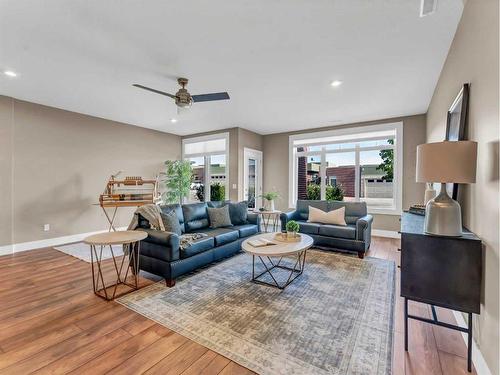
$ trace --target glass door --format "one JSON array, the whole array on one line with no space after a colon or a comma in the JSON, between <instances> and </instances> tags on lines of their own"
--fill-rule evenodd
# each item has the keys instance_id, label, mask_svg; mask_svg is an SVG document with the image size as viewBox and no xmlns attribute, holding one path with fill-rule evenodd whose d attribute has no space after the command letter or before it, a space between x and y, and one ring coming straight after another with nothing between
<instances>
[{"instance_id":1,"label":"glass door","mask_svg":"<svg viewBox=\"0 0 500 375\"><path fill-rule=\"evenodd\" d=\"M261 207L262 181L262 153L263 152L246 148L244 150L244 190L243 199L247 201L249 209L257 209Z\"/></svg>"}]
</instances>

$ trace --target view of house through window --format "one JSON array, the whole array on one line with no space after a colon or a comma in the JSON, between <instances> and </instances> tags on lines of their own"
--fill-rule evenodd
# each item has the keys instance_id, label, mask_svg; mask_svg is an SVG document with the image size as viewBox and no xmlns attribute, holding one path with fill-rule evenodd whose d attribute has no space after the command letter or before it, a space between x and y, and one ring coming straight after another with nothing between
<instances>
[{"instance_id":1,"label":"view of house through window","mask_svg":"<svg viewBox=\"0 0 500 375\"><path fill-rule=\"evenodd\" d=\"M363 133L358 132L350 134L345 130L337 136L335 131L316 138L296 139L291 138L293 155L291 168L294 175L290 205L293 206L296 199L321 200L319 199L354 201L366 201L368 206L372 210L400 210L400 179L396 169L396 149L401 146L396 141L401 135L402 130L398 123L380 126L381 130L371 130Z\"/></svg>"},{"instance_id":2,"label":"view of house through window","mask_svg":"<svg viewBox=\"0 0 500 375\"><path fill-rule=\"evenodd\" d=\"M227 151L228 137L225 133L220 135L196 138L183 140L183 151L184 159L191 161L193 169L193 177L188 202L197 202L223 200L227 199L228 195L228 186Z\"/></svg>"}]
</instances>

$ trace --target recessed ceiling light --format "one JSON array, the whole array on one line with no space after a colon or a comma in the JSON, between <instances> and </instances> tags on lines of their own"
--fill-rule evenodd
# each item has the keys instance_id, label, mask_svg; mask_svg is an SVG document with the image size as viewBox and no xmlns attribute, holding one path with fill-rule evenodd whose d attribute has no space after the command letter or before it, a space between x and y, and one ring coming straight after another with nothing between
<instances>
[{"instance_id":1,"label":"recessed ceiling light","mask_svg":"<svg viewBox=\"0 0 500 375\"><path fill-rule=\"evenodd\" d=\"M343 82L339 80L335 80L331 82L331 86L333 87L337 87L341 85L342 85Z\"/></svg>"},{"instance_id":2,"label":"recessed ceiling light","mask_svg":"<svg viewBox=\"0 0 500 375\"><path fill-rule=\"evenodd\" d=\"M16 77L17 75L18 74L14 72L9 70L7 70L3 72L6 76L12 77Z\"/></svg>"},{"instance_id":3,"label":"recessed ceiling light","mask_svg":"<svg viewBox=\"0 0 500 375\"><path fill-rule=\"evenodd\" d=\"M170 121L172 123L176 123L178 120L175 118L171 118Z\"/></svg>"}]
</instances>

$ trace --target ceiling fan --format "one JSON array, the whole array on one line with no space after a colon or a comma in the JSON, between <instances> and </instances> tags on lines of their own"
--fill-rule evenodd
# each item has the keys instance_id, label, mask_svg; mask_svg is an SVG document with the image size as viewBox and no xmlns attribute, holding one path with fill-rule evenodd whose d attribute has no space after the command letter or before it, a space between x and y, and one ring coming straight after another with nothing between
<instances>
[{"instance_id":1,"label":"ceiling fan","mask_svg":"<svg viewBox=\"0 0 500 375\"><path fill-rule=\"evenodd\" d=\"M180 108L189 108L193 103L201 102L222 100L226 100L230 99L230 98L227 92L211 93L207 94L195 95L190 95L190 94L185 87L188 82L188 78L178 78L178 82L181 87L175 95L165 92L151 88L138 84L133 84L133 86L156 93L162 95L167 96L175 100L176 105Z\"/></svg>"}]
</instances>

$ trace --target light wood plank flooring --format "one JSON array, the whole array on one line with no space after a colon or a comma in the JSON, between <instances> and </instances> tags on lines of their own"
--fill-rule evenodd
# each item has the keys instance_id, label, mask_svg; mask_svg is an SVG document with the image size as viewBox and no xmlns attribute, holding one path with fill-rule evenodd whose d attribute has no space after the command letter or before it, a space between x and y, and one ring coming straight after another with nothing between
<instances>
[{"instance_id":1,"label":"light wood plank flooring","mask_svg":"<svg viewBox=\"0 0 500 375\"><path fill-rule=\"evenodd\" d=\"M93 295L89 264L49 248L24 252L0 257L0 374L104 374L251 374L252 372L222 356L139 315L114 302L107 302ZM394 357L394 374L466 374L466 348L460 333L410 320L410 351L405 353L403 347L403 317L402 300L399 296L399 272L398 268ZM399 265L398 240L374 238L369 256L393 260ZM413 302L410 306L410 312L430 316L430 308ZM453 314L444 310L437 310L440 319L454 323ZM112 261L106 261L105 274L112 274ZM141 284L146 285L153 282L141 277Z\"/></svg>"}]
</instances>

